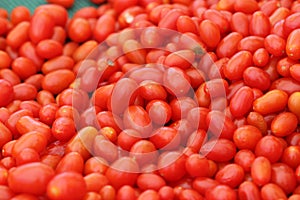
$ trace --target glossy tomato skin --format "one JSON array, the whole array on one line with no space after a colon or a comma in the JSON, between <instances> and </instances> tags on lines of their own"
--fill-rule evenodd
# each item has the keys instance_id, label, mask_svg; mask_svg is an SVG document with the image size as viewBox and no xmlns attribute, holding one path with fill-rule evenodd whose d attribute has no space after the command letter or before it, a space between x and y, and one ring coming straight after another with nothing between
<instances>
[{"instance_id":1,"label":"glossy tomato skin","mask_svg":"<svg viewBox=\"0 0 300 200\"><path fill-rule=\"evenodd\" d=\"M287 197L283 190L277 185L273 183L269 183L267 184L261 188L261 195L262 199L287 199Z\"/></svg>"},{"instance_id":2,"label":"glossy tomato skin","mask_svg":"<svg viewBox=\"0 0 300 200\"><path fill-rule=\"evenodd\" d=\"M158 167L159 173L165 180L170 181L176 181L181 179L186 173L185 167L186 157L178 152L174 151L170 151L163 154L162 153L160 157L158 160Z\"/></svg>"},{"instance_id":3,"label":"glossy tomato skin","mask_svg":"<svg viewBox=\"0 0 300 200\"><path fill-rule=\"evenodd\" d=\"M224 195L230 199L234 200L237 199L237 195L235 191L231 188L229 186L220 184L220 185L217 186L207 191L205 195L205 198L209 200L217 199L221 199L225 196Z\"/></svg>"},{"instance_id":4,"label":"glossy tomato skin","mask_svg":"<svg viewBox=\"0 0 300 200\"><path fill-rule=\"evenodd\" d=\"M254 100L254 95L252 90L250 87L244 86L245 87L241 87L234 95L231 100L229 105L231 113L234 117L239 117L243 116L249 112L252 106L252 104Z\"/></svg>"},{"instance_id":5,"label":"glossy tomato skin","mask_svg":"<svg viewBox=\"0 0 300 200\"><path fill-rule=\"evenodd\" d=\"M300 29L294 29L289 35L287 39L286 48L286 52L288 56L292 59L296 60L300 58L298 47L298 45L300 41L299 39Z\"/></svg>"},{"instance_id":6,"label":"glossy tomato skin","mask_svg":"<svg viewBox=\"0 0 300 200\"><path fill-rule=\"evenodd\" d=\"M251 64L252 66L252 55L250 52L246 51L239 51L231 57L227 64L224 68L223 70L225 77L226 77L231 80L237 80L241 79L244 71L248 66L249 68Z\"/></svg>"},{"instance_id":7,"label":"glossy tomato skin","mask_svg":"<svg viewBox=\"0 0 300 200\"><path fill-rule=\"evenodd\" d=\"M265 136L259 140L255 148L255 152L256 156L263 156L267 158L272 163L274 163L279 160L281 156L283 151L283 147L282 143L279 138L276 137L271 135L267 135L269 136Z\"/></svg>"},{"instance_id":8,"label":"glossy tomato skin","mask_svg":"<svg viewBox=\"0 0 300 200\"><path fill-rule=\"evenodd\" d=\"M215 175L216 180L222 184L224 184L234 188L241 184L244 178L244 171L242 167L236 164L230 164L226 165L216 173L216 177Z\"/></svg>"},{"instance_id":9,"label":"glossy tomato skin","mask_svg":"<svg viewBox=\"0 0 300 200\"><path fill-rule=\"evenodd\" d=\"M7 98L1 98L0 105L1 107L6 106L12 101L14 97L13 86L7 81L3 79L0 79L0 84L2 89L3 88L1 91L1 96L5 97Z\"/></svg>"},{"instance_id":10,"label":"glossy tomato skin","mask_svg":"<svg viewBox=\"0 0 300 200\"><path fill-rule=\"evenodd\" d=\"M39 11L41 12L37 12L32 16L31 23L31 24L29 28L29 37L33 43L37 44L39 42L44 39L48 39L53 35L55 23L51 15L44 11Z\"/></svg>"},{"instance_id":11,"label":"glossy tomato skin","mask_svg":"<svg viewBox=\"0 0 300 200\"><path fill-rule=\"evenodd\" d=\"M296 187L297 183L296 181L296 177L292 168L287 165L283 163L277 163L272 165L272 172L271 181L281 187L286 194L289 194L293 192Z\"/></svg>"},{"instance_id":12,"label":"glossy tomato skin","mask_svg":"<svg viewBox=\"0 0 300 200\"><path fill-rule=\"evenodd\" d=\"M285 107L287 103L288 97L287 93L281 90L280 90L274 89L276 90L271 90L260 97L253 102L253 110L260 113L264 115L280 111Z\"/></svg>"},{"instance_id":13,"label":"glossy tomato skin","mask_svg":"<svg viewBox=\"0 0 300 200\"><path fill-rule=\"evenodd\" d=\"M215 48L218 44L220 40L221 36L220 35L220 31L218 26L211 21L207 19L203 21L202 21L199 26L199 34L202 39L206 45L210 48ZM211 40L210 37L216 38L214 39L216 40Z\"/></svg>"},{"instance_id":14,"label":"glossy tomato skin","mask_svg":"<svg viewBox=\"0 0 300 200\"><path fill-rule=\"evenodd\" d=\"M241 183L238 189L238 197L241 199L257 199L257 200L261 199L259 188L252 182L248 181L243 181L245 182Z\"/></svg>"},{"instance_id":15,"label":"glossy tomato skin","mask_svg":"<svg viewBox=\"0 0 300 200\"><path fill-rule=\"evenodd\" d=\"M266 157L260 156L256 158L255 159L252 164L251 171L251 177L253 178L253 182L259 186L262 186L270 182L271 178L271 164L269 160Z\"/></svg>"},{"instance_id":16,"label":"glossy tomato skin","mask_svg":"<svg viewBox=\"0 0 300 200\"><path fill-rule=\"evenodd\" d=\"M63 172L53 177L47 186L47 196L51 199L57 200L60 199L78 199L78 200L83 198L86 192L86 184L82 175L75 172Z\"/></svg>"},{"instance_id":17,"label":"glossy tomato skin","mask_svg":"<svg viewBox=\"0 0 300 200\"><path fill-rule=\"evenodd\" d=\"M236 148L235 144L231 141L227 139L224 139L220 138L222 139L212 140L211 140L205 143L202 148L201 151L203 154L206 154L206 157L214 161L221 162L225 162L231 160L234 156L236 152Z\"/></svg>"},{"instance_id":18,"label":"glossy tomato skin","mask_svg":"<svg viewBox=\"0 0 300 200\"><path fill-rule=\"evenodd\" d=\"M122 157L113 163L107 170L105 174L114 188L119 188L125 185L128 185L133 186L136 182L138 176L137 171L138 173L139 168L138 164L132 158L128 157Z\"/></svg>"},{"instance_id":19,"label":"glossy tomato skin","mask_svg":"<svg viewBox=\"0 0 300 200\"><path fill-rule=\"evenodd\" d=\"M263 136L260 130L257 128L253 126L249 125L244 125L242 126L237 128L234 133L233 136L233 140L236 146L240 149L245 149L254 150L257 143L262 137Z\"/></svg>"},{"instance_id":20,"label":"glossy tomato skin","mask_svg":"<svg viewBox=\"0 0 300 200\"><path fill-rule=\"evenodd\" d=\"M33 162L35 163L31 163L20 166L16 168L9 173L8 180L8 184L9 186L14 192L19 193L26 193L36 195L43 195L46 191L47 184L48 184L50 180L54 177L54 172L52 168L44 164L37 162Z\"/></svg>"}]
</instances>

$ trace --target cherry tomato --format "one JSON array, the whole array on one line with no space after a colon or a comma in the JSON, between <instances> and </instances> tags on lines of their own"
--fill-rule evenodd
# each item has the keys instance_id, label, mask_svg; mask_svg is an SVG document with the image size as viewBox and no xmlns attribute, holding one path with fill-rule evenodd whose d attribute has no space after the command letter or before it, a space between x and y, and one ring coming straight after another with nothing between
<instances>
[{"instance_id":1,"label":"cherry tomato","mask_svg":"<svg viewBox=\"0 0 300 200\"><path fill-rule=\"evenodd\" d=\"M245 149L254 150L257 143L262 137L262 134L260 130L254 126L249 125L245 125L236 129L233 135L233 140L236 146L240 149Z\"/></svg>"},{"instance_id":2,"label":"cherry tomato","mask_svg":"<svg viewBox=\"0 0 300 200\"><path fill-rule=\"evenodd\" d=\"M289 35L286 42L286 52L289 57L290 58L296 60L300 58L300 57L298 49L298 45L300 41L300 40L297 39L299 38L298 36L300 33L300 29L294 29Z\"/></svg>"},{"instance_id":3,"label":"cherry tomato","mask_svg":"<svg viewBox=\"0 0 300 200\"><path fill-rule=\"evenodd\" d=\"M205 195L205 198L208 200L218 199L222 199L224 196L225 195L230 199L235 200L237 199L237 195L235 191L231 188L229 186L220 184L213 188L208 190Z\"/></svg>"},{"instance_id":4,"label":"cherry tomato","mask_svg":"<svg viewBox=\"0 0 300 200\"><path fill-rule=\"evenodd\" d=\"M221 38L220 34L220 30L218 26L210 20L206 19L201 22L199 26L199 34L204 43L210 48L215 48L218 44ZM213 39L215 40L211 40L211 37L215 38Z\"/></svg>"},{"instance_id":5,"label":"cherry tomato","mask_svg":"<svg viewBox=\"0 0 300 200\"><path fill-rule=\"evenodd\" d=\"M0 105L1 107L6 106L10 103L12 102L12 101L15 97L14 91L14 87L7 81L3 79L0 79L0 85L2 89L1 90L0 95L6 98L1 98L0 103Z\"/></svg>"},{"instance_id":6,"label":"cherry tomato","mask_svg":"<svg viewBox=\"0 0 300 200\"><path fill-rule=\"evenodd\" d=\"M48 184L47 187L47 196L51 199L55 200L62 199L67 199L65 200L73 199L73 200L77 199L81 199L85 196L86 190L86 184L84 179L81 174L79 174L75 172L64 172L54 176Z\"/></svg>"},{"instance_id":7,"label":"cherry tomato","mask_svg":"<svg viewBox=\"0 0 300 200\"><path fill-rule=\"evenodd\" d=\"M138 164L132 158L128 157L124 157L120 158L111 165L107 170L105 174L108 179L113 187L115 188L119 188L125 185L133 186L136 182L138 175L137 173L139 169Z\"/></svg>"},{"instance_id":8,"label":"cherry tomato","mask_svg":"<svg viewBox=\"0 0 300 200\"><path fill-rule=\"evenodd\" d=\"M36 195L41 195L45 194L47 185L49 182L54 176L54 170L50 167L44 164L38 162L34 162L34 163L25 164L18 167L13 170L9 173L8 180L8 184L12 191L18 193L26 193Z\"/></svg>"},{"instance_id":9,"label":"cherry tomato","mask_svg":"<svg viewBox=\"0 0 300 200\"><path fill-rule=\"evenodd\" d=\"M39 42L45 39L47 39L51 38L54 32L55 21L54 21L52 17L49 13L42 10L39 12L37 12L32 16L30 25L29 30L29 37L33 43L37 44Z\"/></svg>"},{"instance_id":10,"label":"cherry tomato","mask_svg":"<svg viewBox=\"0 0 300 200\"><path fill-rule=\"evenodd\" d=\"M282 143L279 138L276 137L271 135L267 135L269 136L265 136L259 140L257 144L256 143L255 152L256 156L263 156L267 158L272 163L274 163L279 160L281 156L283 151L283 147Z\"/></svg>"}]
</instances>

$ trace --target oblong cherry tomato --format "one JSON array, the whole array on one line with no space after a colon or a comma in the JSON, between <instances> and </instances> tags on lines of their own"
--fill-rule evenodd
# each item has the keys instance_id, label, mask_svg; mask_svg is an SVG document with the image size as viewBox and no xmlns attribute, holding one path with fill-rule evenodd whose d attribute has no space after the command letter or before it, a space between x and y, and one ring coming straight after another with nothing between
<instances>
[{"instance_id":1,"label":"oblong cherry tomato","mask_svg":"<svg viewBox=\"0 0 300 200\"><path fill-rule=\"evenodd\" d=\"M272 163L274 163L279 160L283 152L283 145L279 138L276 137L271 135L267 135L260 139L256 145L255 150L255 155L258 156L263 156L267 158Z\"/></svg>"},{"instance_id":2,"label":"oblong cherry tomato","mask_svg":"<svg viewBox=\"0 0 300 200\"><path fill-rule=\"evenodd\" d=\"M239 51L231 57L227 64L227 65L224 66L223 70L225 77L226 77L231 80L240 80L242 77L244 70L251 65L252 65L252 55L250 52L246 51Z\"/></svg>"},{"instance_id":3,"label":"oblong cherry tomato","mask_svg":"<svg viewBox=\"0 0 300 200\"><path fill-rule=\"evenodd\" d=\"M264 42L266 50L271 54L278 57L284 55L286 46L286 41L282 38L279 36L274 34L270 34L265 38Z\"/></svg>"},{"instance_id":4,"label":"oblong cherry tomato","mask_svg":"<svg viewBox=\"0 0 300 200\"><path fill-rule=\"evenodd\" d=\"M45 194L48 182L54 177L54 171L51 167L39 162L33 162L35 163L30 163L22 165L16 168L9 173L8 180L8 184L9 186L12 190L13 191L17 193L24 193L36 195L41 195Z\"/></svg>"},{"instance_id":5,"label":"oblong cherry tomato","mask_svg":"<svg viewBox=\"0 0 300 200\"><path fill-rule=\"evenodd\" d=\"M47 74L44 78L43 82L42 83L42 88L45 90L47 90L54 94L57 94L61 92L65 89L68 88L70 84L74 81L75 77L74 73L72 71L65 69L59 69L61 70L56 70Z\"/></svg>"},{"instance_id":6,"label":"oblong cherry tomato","mask_svg":"<svg viewBox=\"0 0 300 200\"><path fill-rule=\"evenodd\" d=\"M215 48L218 44L221 38L220 33L219 27L211 21L209 20L204 20L200 23L199 28L199 34L204 43L210 48ZM215 38L213 39L215 40L211 40L211 37Z\"/></svg>"},{"instance_id":7,"label":"oblong cherry tomato","mask_svg":"<svg viewBox=\"0 0 300 200\"><path fill-rule=\"evenodd\" d=\"M251 176L253 180L253 182L259 186L263 186L270 182L271 180L271 164L269 160L266 157L260 156L256 158L255 158L252 164L251 171Z\"/></svg>"},{"instance_id":8,"label":"oblong cherry tomato","mask_svg":"<svg viewBox=\"0 0 300 200\"><path fill-rule=\"evenodd\" d=\"M84 179L82 175L78 173L74 172L64 172L54 176L48 184L47 187L47 196L52 199L55 200L64 199L69 200L73 199L74 200L84 199L83 198L85 195L87 189L86 188L86 184Z\"/></svg>"},{"instance_id":9,"label":"oblong cherry tomato","mask_svg":"<svg viewBox=\"0 0 300 200\"><path fill-rule=\"evenodd\" d=\"M41 10L40 12L36 12L32 17L30 24L29 31L29 37L34 44L36 44L42 40L51 38L54 32L55 21L53 19L51 15L47 12Z\"/></svg>"},{"instance_id":10,"label":"oblong cherry tomato","mask_svg":"<svg viewBox=\"0 0 300 200\"><path fill-rule=\"evenodd\" d=\"M219 162L225 162L231 160L234 156L236 152L236 148L235 144L231 141L230 140L221 138L222 139L212 140L211 140L205 143L202 147L200 152L204 154L209 159Z\"/></svg>"},{"instance_id":11,"label":"oblong cherry tomato","mask_svg":"<svg viewBox=\"0 0 300 200\"><path fill-rule=\"evenodd\" d=\"M273 119L271 125L271 130L274 135L278 137L283 137L287 136L295 131L296 128L298 123L298 120L296 115L290 112L282 112ZM283 130L283 126L285 127Z\"/></svg>"},{"instance_id":12,"label":"oblong cherry tomato","mask_svg":"<svg viewBox=\"0 0 300 200\"><path fill-rule=\"evenodd\" d=\"M241 117L248 113L251 110L253 101L254 101L254 96L253 92L251 88L247 86L243 86L237 91L231 99L229 105L231 114L235 117Z\"/></svg>"},{"instance_id":13,"label":"oblong cherry tomato","mask_svg":"<svg viewBox=\"0 0 300 200\"><path fill-rule=\"evenodd\" d=\"M78 42L84 42L90 39L92 35L92 30L88 20L87 20L83 18L73 18L68 25L68 35L73 41Z\"/></svg>"},{"instance_id":14,"label":"oblong cherry tomato","mask_svg":"<svg viewBox=\"0 0 300 200\"><path fill-rule=\"evenodd\" d=\"M240 41L243 37L243 36L241 33L237 32L233 32L231 33L230 33L222 39L219 43L217 47L216 52L219 58L226 57L230 58L232 56L236 53L238 45Z\"/></svg>"},{"instance_id":15,"label":"oblong cherry tomato","mask_svg":"<svg viewBox=\"0 0 300 200\"><path fill-rule=\"evenodd\" d=\"M46 39L39 42L36 47L36 52L39 57L49 59L62 55L63 51L63 47L62 44L57 41L50 39Z\"/></svg>"},{"instance_id":16,"label":"oblong cherry tomato","mask_svg":"<svg viewBox=\"0 0 300 200\"><path fill-rule=\"evenodd\" d=\"M271 28L271 24L268 17L261 11L257 11L252 14L249 24L249 33L252 35L258 36L265 37L270 33Z\"/></svg>"},{"instance_id":17,"label":"oblong cherry tomato","mask_svg":"<svg viewBox=\"0 0 300 200\"><path fill-rule=\"evenodd\" d=\"M300 33L300 29L294 29L289 35L287 39L286 46L286 52L288 56L292 59L296 60L300 59L299 48L300 41L299 38Z\"/></svg>"},{"instance_id":18,"label":"oblong cherry tomato","mask_svg":"<svg viewBox=\"0 0 300 200\"><path fill-rule=\"evenodd\" d=\"M260 113L264 115L277 112L283 110L287 104L288 99L288 95L284 91L275 89L276 90L271 90L260 97L253 102L253 110Z\"/></svg>"},{"instance_id":19,"label":"oblong cherry tomato","mask_svg":"<svg viewBox=\"0 0 300 200\"><path fill-rule=\"evenodd\" d=\"M245 149L254 150L257 143L262 137L262 135L261 131L257 128L253 126L249 125L245 125L236 129L233 135L233 140L236 146L240 149Z\"/></svg>"},{"instance_id":20,"label":"oblong cherry tomato","mask_svg":"<svg viewBox=\"0 0 300 200\"><path fill-rule=\"evenodd\" d=\"M244 179L244 171L242 167L236 164L228 164L226 165L216 173L215 178L219 183L227 185L233 188L237 187Z\"/></svg>"},{"instance_id":21,"label":"oblong cherry tomato","mask_svg":"<svg viewBox=\"0 0 300 200\"><path fill-rule=\"evenodd\" d=\"M0 102L0 106L2 107L6 106L10 103L12 102L15 97L14 90L14 86L13 88L12 84L7 81L3 79L0 79L0 86L2 89L0 91L0 95L6 98L1 98Z\"/></svg>"}]
</instances>

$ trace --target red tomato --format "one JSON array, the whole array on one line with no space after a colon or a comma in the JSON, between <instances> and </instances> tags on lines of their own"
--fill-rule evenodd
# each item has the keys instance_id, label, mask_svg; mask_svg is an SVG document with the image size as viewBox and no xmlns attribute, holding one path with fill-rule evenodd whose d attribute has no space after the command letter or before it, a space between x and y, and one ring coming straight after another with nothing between
<instances>
[{"instance_id":1,"label":"red tomato","mask_svg":"<svg viewBox=\"0 0 300 200\"><path fill-rule=\"evenodd\" d=\"M300 79L300 65L298 64L293 64L289 69L289 70L291 77L292 77L296 80L299 81Z\"/></svg>"},{"instance_id":2,"label":"red tomato","mask_svg":"<svg viewBox=\"0 0 300 200\"><path fill-rule=\"evenodd\" d=\"M84 179L81 174L79 174L75 172L64 172L54 176L48 184L47 187L47 195L50 199L57 200L62 199L71 200L78 200L82 199L85 195L87 189L86 188L86 184Z\"/></svg>"},{"instance_id":3,"label":"red tomato","mask_svg":"<svg viewBox=\"0 0 300 200\"><path fill-rule=\"evenodd\" d=\"M94 31L93 29L93 35L98 42L102 42L103 41L111 34L115 31L115 25L116 21L114 17L113 16L108 14L105 14L98 18Z\"/></svg>"},{"instance_id":4,"label":"red tomato","mask_svg":"<svg viewBox=\"0 0 300 200\"><path fill-rule=\"evenodd\" d=\"M8 45L15 49L18 49L21 45L29 40L29 30L31 25L30 24L28 21L23 21L25 22L21 22L18 24L8 33L6 41Z\"/></svg>"},{"instance_id":5,"label":"red tomato","mask_svg":"<svg viewBox=\"0 0 300 200\"><path fill-rule=\"evenodd\" d=\"M68 35L73 41L78 42L84 42L88 40L89 40L92 35L92 30L89 23L86 19L82 18L75 18L71 20L71 21L68 25Z\"/></svg>"},{"instance_id":6,"label":"red tomato","mask_svg":"<svg viewBox=\"0 0 300 200\"><path fill-rule=\"evenodd\" d=\"M272 165L272 171L271 182L281 187L286 194L289 194L293 192L297 185L296 177L293 169L287 165L283 163L277 163Z\"/></svg>"},{"instance_id":7,"label":"red tomato","mask_svg":"<svg viewBox=\"0 0 300 200\"><path fill-rule=\"evenodd\" d=\"M158 165L157 165L159 173L166 181L177 181L181 179L186 173L185 165L186 161L186 157L178 152L174 151L168 151L162 154L161 154L158 160Z\"/></svg>"},{"instance_id":8,"label":"red tomato","mask_svg":"<svg viewBox=\"0 0 300 200\"><path fill-rule=\"evenodd\" d=\"M286 52L289 57L290 58L294 60L298 60L300 58L299 49L300 40L299 39L300 29L294 29L289 35L287 39L286 46Z\"/></svg>"},{"instance_id":9,"label":"red tomato","mask_svg":"<svg viewBox=\"0 0 300 200\"><path fill-rule=\"evenodd\" d=\"M171 67L177 67L182 69L186 69L190 67L193 63L195 58L195 54L193 51L189 50L182 50L171 53L167 56L164 62L165 65Z\"/></svg>"},{"instance_id":10,"label":"red tomato","mask_svg":"<svg viewBox=\"0 0 300 200\"><path fill-rule=\"evenodd\" d=\"M222 139L210 140L203 145L201 149L201 153L203 153L207 158L217 162L224 162L228 161L232 159L236 153L236 148L235 144L231 141L227 139L224 139L220 138Z\"/></svg>"},{"instance_id":11,"label":"red tomato","mask_svg":"<svg viewBox=\"0 0 300 200\"><path fill-rule=\"evenodd\" d=\"M55 22L50 14L50 13L40 10L42 11L37 12L33 15L30 23L29 32L29 37L34 44L36 44L42 40L51 38L54 32L54 30Z\"/></svg>"},{"instance_id":12,"label":"red tomato","mask_svg":"<svg viewBox=\"0 0 300 200\"><path fill-rule=\"evenodd\" d=\"M244 70L252 65L252 55L250 52L246 51L239 51L231 57L227 64L227 65L224 66L223 70L225 77L226 77L231 80L239 80L242 78Z\"/></svg>"},{"instance_id":13,"label":"red tomato","mask_svg":"<svg viewBox=\"0 0 300 200\"><path fill-rule=\"evenodd\" d=\"M199 34L203 42L210 48L215 48L218 44L221 38L220 34L220 30L219 28L216 24L209 20L204 20L200 23L199 28ZM210 38L214 38L213 40Z\"/></svg>"},{"instance_id":14,"label":"red tomato","mask_svg":"<svg viewBox=\"0 0 300 200\"><path fill-rule=\"evenodd\" d=\"M127 157L121 157L110 166L107 170L105 174L108 179L113 187L117 189L125 185L133 186L136 182L138 175L137 173L139 169L138 165L133 158Z\"/></svg>"},{"instance_id":15,"label":"red tomato","mask_svg":"<svg viewBox=\"0 0 300 200\"><path fill-rule=\"evenodd\" d=\"M231 33L230 33L222 39L219 43L217 47L216 52L219 58L226 57L230 58L232 56L237 52L237 48L240 41L243 37L243 36L241 33L237 32L233 32Z\"/></svg>"},{"instance_id":16,"label":"red tomato","mask_svg":"<svg viewBox=\"0 0 300 200\"><path fill-rule=\"evenodd\" d=\"M15 97L14 91L14 87L7 81L3 79L0 79L0 87L2 88L0 92L0 96L4 97L6 98L1 98L0 103L0 107L2 107L6 106L10 103L12 102Z\"/></svg>"},{"instance_id":17,"label":"red tomato","mask_svg":"<svg viewBox=\"0 0 300 200\"><path fill-rule=\"evenodd\" d=\"M271 29L271 25L268 17L261 11L257 11L252 14L249 24L249 33L252 35L258 36L265 37L269 34Z\"/></svg>"},{"instance_id":18,"label":"red tomato","mask_svg":"<svg viewBox=\"0 0 300 200\"><path fill-rule=\"evenodd\" d=\"M12 140L12 134L10 130L1 122L0 123L0 130L2 134L1 133L0 139L1 137L0 142L0 146L1 148L8 142Z\"/></svg>"},{"instance_id":19,"label":"red tomato","mask_svg":"<svg viewBox=\"0 0 300 200\"><path fill-rule=\"evenodd\" d=\"M134 129L141 133L143 137L144 136L148 136L151 133L152 129L152 123L150 118L146 110L140 106L130 106L125 110L123 118L123 123L125 128Z\"/></svg>"},{"instance_id":20,"label":"red tomato","mask_svg":"<svg viewBox=\"0 0 300 200\"><path fill-rule=\"evenodd\" d=\"M239 150L236 154L234 158L234 162L243 168L245 172L250 172L252 164L255 158L255 154L250 150L242 149L244 150Z\"/></svg>"},{"instance_id":21,"label":"red tomato","mask_svg":"<svg viewBox=\"0 0 300 200\"><path fill-rule=\"evenodd\" d=\"M79 153L75 152L71 152L67 154L60 160L60 161L55 169L56 173L70 172L70 171L80 173L84 172L83 171L84 165L84 161L82 157ZM73 164L76 163L76 165Z\"/></svg>"},{"instance_id":22,"label":"red tomato","mask_svg":"<svg viewBox=\"0 0 300 200\"><path fill-rule=\"evenodd\" d=\"M207 114L206 119L206 123L208 128L211 132L214 137L219 138L217 137L228 139L232 139L234 131L235 131L236 127L232 120L223 113L219 111L211 111ZM222 124L221 126L219 125Z\"/></svg>"},{"instance_id":23,"label":"red tomato","mask_svg":"<svg viewBox=\"0 0 300 200\"><path fill-rule=\"evenodd\" d=\"M66 8L68 8L72 7L75 1L76 0L66 0L68 1L64 0L47 0L48 3L60 5Z\"/></svg>"},{"instance_id":24,"label":"red tomato","mask_svg":"<svg viewBox=\"0 0 300 200\"><path fill-rule=\"evenodd\" d=\"M269 160L266 157L260 156L256 158L255 158L252 164L251 171L251 176L253 180L253 182L259 186L263 186L270 182L271 180L271 164Z\"/></svg>"},{"instance_id":25,"label":"red tomato","mask_svg":"<svg viewBox=\"0 0 300 200\"><path fill-rule=\"evenodd\" d=\"M97 135L94 140L93 145L93 153L96 157L97 156L101 157L110 162L112 162L116 160L118 156L118 152L117 148L113 143L103 136L101 135Z\"/></svg>"},{"instance_id":26,"label":"red tomato","mask_svg":"<svg viewBox=\"0 0 300 200\"><path fill-rule=\"evenodd\" d=\"M163 125L169 122L171 118L172 114L172 109L168 103L164 101L158 100L154 100L152 101L151 101L147 104L146 109L152 121L153 122L159 125Z\"/></svg>"},{"instance_id":27,"label":"red tomato","mask_svg":"<svg viewBox=\"0 0 300 200\"><path fill-rule=\"evenodd\" d=\"M286 43L285 39L279 36L274 34L270 34L265 38L264 42L266 50L271 54L278 57L284 55L286 47Z\"/></svg>"},{"instance_id":28,"label":"red tomato","mask_svg":"<svg viewBox=\"0 0 300 200\"><path fill-rule=\"evenodd\" d=\"M126 185L122 186L117 192L116 199L119 200L134 199L136 198L136 193L134 188L130 186Z\"/></svg>"},{"instance_id":29,"label":"red tomato","mask_svg":"<svg viewBox=\"0 0 300 200\"><path fill-rule=\"evenodd\" d=\"M254 100L254 95L252 89L246 86L243 86L237 91L231 99L230 102L230 106L229 104L231 114L235 117L241 117L248 113L252 107L252 104Z\"/></svg>"},{"instance_id":30,"label":"red tomato","mask_svg":"<svg viewBox=\"0 0 300 200\"><path fill-rule=\"evenodd\" d=\"M257 128L253 126L249 125L245 125L236 129L233 135L233 140L236 146L240 149L245 149L254 150L257 143L262 137L262 135L261 131Z\"/></svg>"},{"instance_id":31,"label":"red tomato","mask_svg":"<svg viewBox=\"0 0 300 200\"><path fill-rule=\"evenodd\" d=\"M263 48L264 46L264 38L259 36L249 36L247 37L243 37L245 38L241 39L238 45L238 50L242 51L240 50L248 51L252 53L253 53L260 48Z\"/></svg>"},{"instance_id":32,"label":"red tomato","mask_svg":"<svg viewBox=\"0 0 300 200\"><path fill-rule=\"evenodd\" d=\"M297 126L298 122L297 116L294 114L290 112L283 112L278 115L272 120L271 129L272 133L276 136L279 137L283 137L288 135L294 132ZM284 126L285 128L283 129L282 127Z\"/></svg>"},{"instance_id":33,"label":"red tomato","mask_svg":"<svg viewBox=\"0 0 300 200\"><path fill-rule=\"evenodd\" d=\"M159 151L159 149L168 150L175 150L179 147L180 141L180 136L177 130L173 128L169 127L161 127L159 128L153 132L150 138L150 140L155 146Z\"/></svg>"},{"instance_id":34,"label":"red tomato","mask_svg":"<svg viewBox=\"0 0 300 200\"><path fill-rule=\"evenodd\" d=\"M233 14L231 18L230 25L232 31L237 32L243 35L244 37L249 35L249 21L248 17L245 13L241 12L237 12Z\"/></svg>"},{"instance_id":35,"label":"red tomato","mask_svg":"<svg viewBox=\"0 0 300 200\"><path fill-rule=\"evenodd\" d=\"M36 51L37 55L41 57L42 58L50 59L62 55L63 51L63 47L62 44L54 40L50 39L46 39L39 42L36 47Z\"/></svg>"},{"instance_id":36,"label":"red tomato","mask_svg":"<svg viewBox=\"0 0 300 200\"><path fill-rule=\"evenodd\" d=\"M151 189L154 190L158 191L159 190L164 186L166 185L166 183L164 179L160 176L155 174L140 174L137 180L137 185L142 191Z\"/></svg>"},{"instance_id":37,"label":"red tomato","mask_svg":"<svg viewBox=\"0 0 300 200\"><path fill-rule=\"evenodd\" d=\"M269 183L265 185L261 188L261 195L262 199L287 199L287 197L283 190L282 191L281 187L273 183Z\"/></svg>"},{"instance_id":38,"label":"red tomato","mask_svg":"<svg viewBox=\"0 0 300 200\"><path fill-rule=\"evenodd\" d=\"M61 141L67 141L76 134L76 129L74 121L72 119L65 117L60 117L56 119L55 120L54 122L53 122L51 130L52 130L52 135L57 139Z\"/></svg>"},{"instance_id":39,"label":"red tomato","mask_svg":"<svg viewBox=\"0 0 300 200\"><path fill-rule=\"evenodd\" d=\"M215 178L219 183L227 185L233 188L234 188L241 184L244 179L244 171L242 167L236 164L230 164L226 165L221 169L217 172Z\"/></svg>"},{"instance_id":40,"label":"red tomato","mask_svg":"<svg viewBox=\"0 0 300 200\"><path fill-rule=\"evenodd\" d=\"M260 199L260 192L258 187L253 182L247 181L245 181L239 186L238 191L238 197L241 199Z\"/></svg>"},{"instance_id":41,"label":"red tomato","mask_svg":"<svg viewBox=\"0 0 300 200\"><path fill-rule=\"evenodd\" d=\"M226 194L226 197L230 199L235 200L237 199L237 195L235 191L231 188L229 186L220 184L213 188L208 190L205 195L205 199L209 200L220 199L222 199Z\"/></svg>"},{"instance_id":42,"label":"red tomato","mask_svg":"<svg viewBox=\"0 0 300 200\"><path fill-rule=\"evenodd\" d=\"M174 95L178 97L182 96L188 93L188 92L191 88L190 82L189 78L184 71L179 68L171 67L173 68L169 68L164 72L163 79L163 85L166 87L167 91Z\"/></svg>"},{"instance_id":43,"label":"red tomato","mask_svg":"<svg viewBox=\"0 0 300 200\"><path fill-rule=\"evenodd\" d=\"M279 160L282 154L283 150L283 145L279 138L276 137L271 135L267 135L269 136L265 136L259 140L260 141L256 144L255 151L256 156L263 156L267 158L272 163L274 163Z\"/></svg>"},{"instance_id":44,"label":"red tomato","mask_svg":"<svg viewBox=\"0 0 300 200\"><path fill-rule=\"evenodd\" d=\"M44 164L36 162L33 163L25 164L16 168L9 173L8 180L8 184L12 191L18 193L24 193L36 195L41 195L45 194L47 185L49 182L54 176L54 172L52 168Z\"/></svg>"},{"instance_id":45,"label":"red tomato","mask_svg":"<svg viewBox=\"0 0 300 200\"><path fill-rule=\"evenodd\" d=\"M40 11L45 12L50 15L57 26L61 26L64 27L66 25L68 17L68 13L66 9L63 7L59 5L53 4L43 4L45 5L41 5L36 8L35 13L40 12Z\"/></svg>"},{"instance_id":46,"label":"red tomato","mask_svg":"<svg viewBox=\"0 0 300 200\"><path fill-rule=\"evenodd\" d=\"M45 90L47 90L54 94L57 94L61 92L65 89L68 88L71 83L75 80L75 76L73 72L69 70L65 69L61 69L49 73L46 75L42 83L42 88Z\"/></svg>"},{"instance_id":47,"label":"red tomato","mask_svg":"<svg viewBox=\"0 0 300 200\"><path fill-rule=\"evenodd\" d=\"M209 173L209 163L208 159L205 158L198 154L193 154L187 158L185 166L188 174L193 177L208 177Z\"/></svg>"}]
</instances>

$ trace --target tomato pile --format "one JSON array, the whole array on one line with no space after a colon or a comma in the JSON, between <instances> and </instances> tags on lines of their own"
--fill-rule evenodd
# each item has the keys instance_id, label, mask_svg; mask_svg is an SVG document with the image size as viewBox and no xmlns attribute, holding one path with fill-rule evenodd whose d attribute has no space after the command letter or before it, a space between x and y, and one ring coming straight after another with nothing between
<instances>
[{"instance_id":1,"label":"tomato pile","mask_svg":"<svg viewBox=\"0 0 300 200\"><path fill-rule=\"evenodd\" d=\"M284 0L133 0L92 0L100 6L80 8L72 17L68 16L68 9L75 1L49 0L47 4L37 7L33 13L23 6L15 7L10 14L3 7L0 11L0 200L82 200L129 200L133 199L144 200L192 200L253 199L273 200L284 199L295 200L300 199L300 132L298 128L300 113L300 1Z\"/></svg>"}]
</instances>

